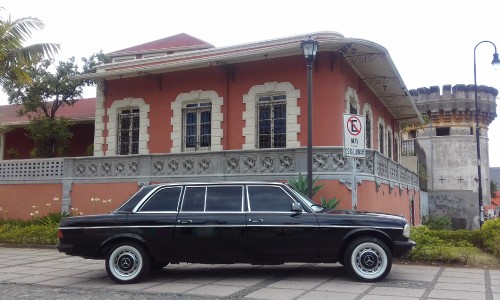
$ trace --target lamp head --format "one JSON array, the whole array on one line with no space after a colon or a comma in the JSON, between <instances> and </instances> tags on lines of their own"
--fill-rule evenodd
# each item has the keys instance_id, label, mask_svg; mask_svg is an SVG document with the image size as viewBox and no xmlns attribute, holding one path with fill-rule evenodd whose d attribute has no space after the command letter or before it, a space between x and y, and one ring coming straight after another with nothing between
<instances>
[{"instance_id":1,"label":"lamp head","mask_svg":"<svg viewBox=\"0 0 500 300\"><path fill-rule=\"evenodd\" d=\"M499 54L495 52L493 55L492 65L495 70L500 70L500 63Z\"/></svg>"},{"instance_id":2,"label":"lamp head","mask_svg":"<svg viewBox=\"0 0 500 300\"><path fill-rule=\"evenodd\" d=\"M319 43L313 39L312 39L310 35L308 39L301 42L301 46L303 50L305 58L308 63L312 63L315 59L316 54L319 47Z\"/></svg>"}]
</instances>

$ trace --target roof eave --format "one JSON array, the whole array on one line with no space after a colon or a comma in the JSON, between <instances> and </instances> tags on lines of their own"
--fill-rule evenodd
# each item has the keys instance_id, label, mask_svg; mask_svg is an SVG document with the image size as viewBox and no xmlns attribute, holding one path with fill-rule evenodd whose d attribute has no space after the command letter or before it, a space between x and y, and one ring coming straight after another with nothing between
<instances>
[{"instance_id":1,"label":"roof eave","mask_svg":"<svg viewBox=\"0 0 500 300\"><path fill-rule=\"evenodd\" d=\"M379 84L367 83L368 87L381 101L391 113L395 119L408 122L424 122L422 117L418 110L412 97L409 93L387 50L382 46L370 41L360 39L344 38L341 34L333 32L320 32L240 45L217 48L213 48L152 58L147 60L139 60L105 65L98 68L98 72L81 76L72 77L77 80L85 79L104 80L140 76L144 74L154 74L205 67L218 61L233 63L262 60L272 58L303 54L299 43L312 35L320 44L320 51L338 51L348 46L352 48L356 47L371 51L379 52L382 56L383 62L378 64L384 68L375 69L381 78L392 78L393 84L382 91ZM364 73L363 68L349 62L363 81L372 74ZM390 107L384 99L387 94L398 97L397 102L398 107Z\"/></svg>"}]
</instances>

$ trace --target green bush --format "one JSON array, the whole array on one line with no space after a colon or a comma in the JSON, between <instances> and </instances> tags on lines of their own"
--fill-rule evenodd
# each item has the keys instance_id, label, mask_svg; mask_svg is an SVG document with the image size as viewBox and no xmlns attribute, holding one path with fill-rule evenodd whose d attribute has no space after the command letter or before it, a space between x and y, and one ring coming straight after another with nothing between
<instances>
[{"instance_id":1,"label":"green bush","mask_svg":"<svg viewBox=\"0 0 500 300\"><path fill-rule=\"evenodd\" d=\"M437 262L444 262L449 263L458 262L466 264L473 262L474 253L481 252L474 245L481 244L481 235L479 231L474 231L460 230L456 231L446 230L432 230L427 226L423 225L418 227L413 227L411 231L411 237L417 244L414 250L408 253L406 258L414 261Z\"/></svg>"},{"instance_id":2,"label":"green bush","mask_svg":"<svg viewBox=\"0 0 500 300\"><path fill-rule=\"evenodd\" d=\"M300 173L298 179L290 178L288 181L288 183L291 188L305 196L309 195L308 194L308 185L307 178ZM327 199L321 196L320 199L321 205L328 209L334 209L340 204L340 200L335 197ZM312 196L316 195L325 185L318 183L319 177L315 177L312 182L313 187L312 192Z\"/></svg>"},{"instance_id":3,"label":"green bush","mask_svg":"<svg viewBox=\"0 0 500 300\"><path fill-rule=\"evenodd\" d=\"M321 204L322 206L328 209L335 209L340 203L340 199L339 201L336 197L328 199L328 200L323 197L320 198Z\"/></svg>"},{"instance_id":4,"label":"green bush","mask_svg":"<svg viewBox=\"0 0 500 300\"><path fill-rule=\"evenodd\" d=\"M307 177L302 175L300 172L299 175L297 179L291 177L288 181L289 186L306 197L308 194L308 186ZM324 184L320 184L316 182L320 179L317 177L312 180L312 197L324 187Z\"/></svg>"},{"instance_id":5,"label":"green bush","mask_svg":"<svg viewBox=\"0 0 500 300\"><path fill-rule=\"evenodd\" d=\"M481 235L484 246L493 254L500 257L500 218L496 218L486 221L481 228Z\"/></svg>"},{"instance_id":6,"label":"green bush","mask_svg":"<svg viewBox=\"0 0 500 300\"><path fill-rule=\"evenodd\" d=\"M69 216L69 213L53 212L41 217L35 217L30 220L6 220L0 221L0 243L20 244L56 245L58 243L57 234L57 228L62 218Z\"/></svg>"},{"instance_id":7,"label":"green bush","mask_svg":"<svg viewBox=\"0 0 500 300\"><path fill-rule=\"evenodd\" d=\"M33 225L21 226L14 224L4 224L0 226L0 242L4 243L25 244L51 245L55 245L58 241L57 236L57 225Z\"/></svg>"},{"instance_id":8,"label":"green bush","mask_svg":"<svg viewBox=\"0 0 500 300\"><path fill-rule=\"evenodd\" d=\"M450 230L452 225L451 220L448 216L424 216L422 219L422 224L428 226L430 229L435 230Z\"/></svg>"},{"instance_id":9,"label":"green bush","mask_svg":"<svg viewBox=\"0 0 500 300\"><path fill-rule=\"evenodd\" d=\"M44 216L40 217L33 217L32 219L28 220L23 220L19 219L15 220L0 220L0 225L6 224L13 225L20 227L24 227L34 225L58 225L60 222L62 218L70 216L70 214L63 212L51 212Z\"/></svg>"},{"instance_id":10,"label":"green bush","mask_svg":"<svg viewBox=\"0 0 500 300\"><path fill-rule=\"evenodd\" d=\"M455 246L459 247L464 246L473 246L480 247L483 245L481 233L479 230L433 230L432 235L442 240L447 244L451 246Z\"/></svg>"}]
</instances>

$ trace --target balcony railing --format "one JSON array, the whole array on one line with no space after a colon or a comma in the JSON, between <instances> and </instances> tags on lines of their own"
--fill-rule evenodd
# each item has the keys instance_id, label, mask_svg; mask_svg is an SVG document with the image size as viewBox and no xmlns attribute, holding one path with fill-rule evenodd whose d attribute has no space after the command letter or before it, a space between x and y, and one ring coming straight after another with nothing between
<instances>
[{"instance_id":1,"label":"balcony railing","mask_svg":"<svg viewBox=\"0 0 500 300\"><path fill-rule=\"evenodd\" d=\"M412 139L410 140L403 140L401 143L401 156L417 156L417 168L419 176L419 185L421 190L427 191L427 176L426 155L424 149L420 145L416 139Z\"/></svg>"},{"instance_id":2,"label":"balcony railing","mask_svg":"<svg viewBox=\"0 0 500 300\"><path fill-rule=\"evenodd\" d=\"M305 174L307 169L306 148L287 149L248 150L242 151L196 152L169 154L135 155L49 159L9 160L0 162L0 184L29 183L44 181L56 182L60 181L83 182L135 181L146 184L151 182L235 180L283 180L300 173ZM367 157L357 160L356 166L359 180L371 180L376 182L378 187L382 183L401 188L419 188L419 177L405 167L373 150L367 150ZM313 152L313 168L314 176L344 180L352 175L352 165L344 155L342 147L314 147Z\"/></svg>"}]
</instances>

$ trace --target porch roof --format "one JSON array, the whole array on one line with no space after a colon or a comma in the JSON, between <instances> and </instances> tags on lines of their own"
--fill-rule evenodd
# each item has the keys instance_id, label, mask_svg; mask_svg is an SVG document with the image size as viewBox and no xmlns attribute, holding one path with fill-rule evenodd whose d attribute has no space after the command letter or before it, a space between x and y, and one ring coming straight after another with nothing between
<instances>
[{"instance_id":1,"label":"porch roof","mask_svg":"<svg viewBox=\"0 0 500 300\"><path fill-rule=\"evenodd\" d=\"M424 122L408 89L404 83L387 50L383 46L367 40L352 38L345 38L342 34L335 32L319 32L231 46L174 53L170 55L160 56L106 64L99 67L95 73L75 77L75 79L85 79L106 80L149 75L206 67L212 65L228 64L269 59L297 55L303 55L300 43L310 36L320 43L319 52L324 51L341 54L384 105L390 111L394 118L402 122Z\"/></svg>"},{"instance_id":2,"label":"porch roof","mask_svg":"<svg viewBox=\"0 0 500 300\"><path fill-rule=\"evenodd\" d=\"M79 99L75 104L70 106L66 105L60 107L58 111L58 116L62 116L67 118L75 122L93 121L95 119L96 99L94 98ZM27 116L19 116L17 112L21 107L18 105L4 105L0 107L0 124L8 126L22 125L26 124L30 121Z\"/></svg>"},{"instance_id":3,"label":"porch roof","mask_svg":"<svg viewBox=\"0 0 500 300\"><path fill-rule=\"evenodd\" d=\"M169 53L173 54L174 52L199 50L203 49L214 48L214 46L202 40L184 33L181 33L176 35L146 43L123 49L106 54L110 58L128 55L141 55L159 53Z\"/></svg>"}]
</instances>

